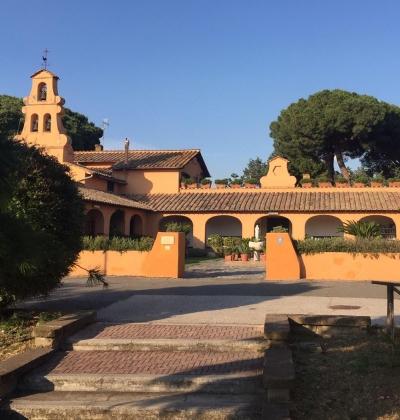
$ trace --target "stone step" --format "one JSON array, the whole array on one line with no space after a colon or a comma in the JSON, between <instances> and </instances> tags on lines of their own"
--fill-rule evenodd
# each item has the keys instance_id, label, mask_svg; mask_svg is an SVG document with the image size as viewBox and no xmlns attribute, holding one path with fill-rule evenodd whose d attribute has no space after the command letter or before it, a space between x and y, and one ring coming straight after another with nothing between
<instances>
[{"instance_id":1,"label":"stone step","mask_svg":"<svg viewBox=\"0 0 400 420\"><path fill-rule=\"evenodd\" d=\"M97 323L68 339L66 345L66 349L80 351L103 350L114 350L118 351L125 350L144 350L179 351L183 350L190 351L241 351L245 350L258 351L264 351L267 346L267 342L263 336L263 330L262 326L182 325L148 324L129 323L125 324L113 325L102 323Z\"/></svg>"},{"instance_id":2,"label":"stone step","mask_svg":"<svg viewBox=\"0 0 400 420\"><path fill-rule=\"evenodd\" d=\"M246 350L264 352L268 347L268 343L263 339L233 340L214 340L182 339L85 339L76 341L69 340L64 347L65 350L86 351L155 351L211 351L215 352L236 351L241 351Z\"/></svg>"},{"instance_id":3,"label":"stone step","mask_svg":"<svg viewBox=\"0 0 400 420\"><path fill-rule=\"evenodd\" d=\"M263 405L263 398L259 395L246 394L234 395L179 393L164 394L160 393L144 393L86 392L65 392L53 391L26 396L16 397L0 409L0 418L11 418L19 419L23 416L31 420L88 419L94 420L117 419L134 419L153 420L161 418L181 420L186 419L208 419L213 420L232 419L289 419L287 409L272 405Z\"/></svg>"},{"instance_id":4,"label":"stone step","mask_svg":"<svg viewBox=\"0 0 400 420\"><path fill-rule=\"evenodd\" d=\"M25 376L19 385L19 389L34 391L83 391L146 392L189 392L200 391L206 393L213 393L232 394L264 392L262 386L263 354L249 351L231 352L147 351L73 351L71 352L60 352L48 363L41 368Z\"/></svg>"}]
</instances>

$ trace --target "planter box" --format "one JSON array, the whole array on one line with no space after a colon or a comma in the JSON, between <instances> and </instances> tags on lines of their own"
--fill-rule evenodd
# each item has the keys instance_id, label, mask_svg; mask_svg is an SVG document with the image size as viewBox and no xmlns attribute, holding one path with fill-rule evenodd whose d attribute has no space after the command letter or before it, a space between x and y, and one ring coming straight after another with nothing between
<instances>
[{"instance_id":1,"label":"planter box","mask_svg":"<svg viewBox=\"0 0 400 420\"><path fill-rule=\"evenodd\" d=\"M197 189L198 187L199 186L195 183L196 184L187 184L186 187L188 189Z\"/></svg>"},{"instance_id":2,"label":"planter box","mask_svg":"<svg viewBox=\"0 0 400 420\"><path fill-rule=\"evenodd\" d=\"M336 188L346 188L350 186L349 183L345 182L339 182L335 184Z\"/></svg>"},{"instance_id":3,"label":"planter box","mask_svg":"<svg viewBox=\"0 0 400 420\"><path fill-rule=\"evenodd\" d=\"M228 262L232 261L232 255L225 255L224 257L224 261Z\"/></svg>"},{"instance_id":4,"label":"planter box","mask_svg":"<svg viewBox=\"0 0 400 420\"><path fill-rule=\"evenodd\" d=\"M360 182L354 182L352 186L354 188L363 188L367 186L364 183Z\"/></svg>"},{"instance_id":5,"label":"planter box","mask_svg":"<svg viewBox=\"0 0 400 420\"><path fill-rule=\"evenodd\" d=\"M211 183L207 183L209 184L200 184L202 190L203 189L210 189L211 187Z\"/></svg>"},{"instance_id":6,"label":"planter box","mask_svg":"<svg viewBox=\"0 0 400 420\"><path fill-rule=\"evenodd\" d=\"M241 187L241 185L239 184L231 184L230 187L234 189L242 188Z\"/></svg>"},{"instance_id":7,"label":"planter box","mask_svg":"<svg viewBox=\"0 0 400 420\"><path fill-rule=\"evenodd\" d=\"M303 183L305 184L301 184L302 188L312 188L313 186L313 184L311 183Z\"/></svg>"},{"instance_id":8,"label":"planter box","mask_svg":"<svg viewBox=\"0 0 400 420\"><path fill-rule=\"evenodd\" d=\"M400 270L400 254L365 254L335 253L328 252L310 255L301 255L302 266L303 264L302 277L311 280L348 280L352 281L357 280L361 280L368 281L372 280L391 281L399 282Z\"/></svg>"},{"instance_id":9,"label":"planter box","mask_svg":"<svg viewBox=\"0 0 400 420\"><path fill-rule=\"evenodd\" d=\"M215 184L216 188L219 189L225 189L226 188L226 184Z\"/></svg>"},{"instance_id":10,"label":"planter box","mask_svg":"<svg viewBox=\"0 0 400 420\"><path fill-rule=\"evenodd\" d=\"M390 181L389 183L389 187L396 187L396 188L400 187L400 181Z\"/></svg>"},{"instance_id":11,"label":"planter box","mask_svg":"<svg viewBox=\"0 0 400 420\"><path fill-rule=\"evenodd\" d=\"M318 182L318 187L323 188L327 188L332 187L332 183L330 182Z\"/></svg>"},{"instance_id":12,"label":"planter box","mask_svg":"<svg viewBox=\"0 0 400 420\"><path fill-rule=\"evenodd\" d=\"M247 254L240 254L240 257L241 261L249 261L249 255Z\"/></svg>"},{"instance_id":13,"label":"planter box","mask_svg":"<svg viewBox=\"0 0 400 420\"><path fill-rule=\"evenodd\" d=\"M244 186L246 188L254 189L257 188L257 184L251 184L245 183Z\"/></svg>"},{"instance_id":14,"label":"planter box","mask_svg":"<svg viewBox=\"0 0 400 420\"><path fill-rule=\"evenodd\" d=\"M370 184L372 188L383 188L384 186L384 184L383 183L371 181L371 184Z\"/></svg>"}]
</instances>

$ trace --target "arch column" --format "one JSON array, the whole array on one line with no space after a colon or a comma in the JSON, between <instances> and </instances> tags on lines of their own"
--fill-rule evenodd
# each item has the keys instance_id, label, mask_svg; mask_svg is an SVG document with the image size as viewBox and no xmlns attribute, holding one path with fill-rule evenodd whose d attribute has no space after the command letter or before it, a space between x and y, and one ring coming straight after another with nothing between
<instances>
[{"instance_id":1,"label":"arch column","mask_svg":"<svg viewBox=\"0 0 400 420\"><path fill-rule=\"evenodd\" d=\"M134 214L134 213L128 210L125 210L124 213L124 236L130 236L130 222L131 218Z\"/></svg>"},{"instance_id":2,"label":"arch column","mask_svg":"<svg viewBox=\"0 0 400 420\"><path fill-rule=\"evenodd\" d=\"M193 248L205 249L206 247L206 223L207 221L210 216L209 216L202 214L193 214L192 216L193 230Z\"/></svg>"}]
</instances>

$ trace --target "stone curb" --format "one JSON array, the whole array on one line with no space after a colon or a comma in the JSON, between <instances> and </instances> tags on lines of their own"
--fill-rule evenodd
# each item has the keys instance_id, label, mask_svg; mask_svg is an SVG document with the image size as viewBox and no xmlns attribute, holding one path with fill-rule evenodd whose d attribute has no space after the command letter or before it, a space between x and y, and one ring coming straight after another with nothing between
<instances>
[{"instance_id":1,"label":"stone curb","mask_svg":"<svg viewBox=\"0 0 400 420\"><path fill-rule=\"evenodd\" d=\"M289 315L289 322L292 335L293 334L300 335L316 335L324 337L337 336L342 336L352 334L364 334L371 326L371 318L368 316L355 316L339 315L335 316L329 315L319 315L315 316L301 315Z\"/></svg>"},{"instance_id":2,"label":"stone curb","mask_svg":"<svg viewBox=\"0 0 400 420\"><path fill-rule=\"evenodd\" d=\"M29 349L24 352L11 357L4 361L0 362L0 397L3 397L12 392L15 388L20 377L31 370L39 366L48 360L56 350L50 347L42 347L38 348Z\"/></svg>"},{"instance_id":3,"label":"stone curb","mask_svg":"<svg viewBox=\"0 0 400 420\"><path fill-rule=\"evenodd\" d=\"M81 311L75 313L66 315L54 320L35 327L33 331L34 341L35 346L49 346L55 348L60 347L64 339L86 326L96 321L96 311Z\"/></svg>"},{"instance_id":4,"label":"stone curb","mask_svg":"<svg viewBox=\"0 0 400 420\"><path fill-rule=\"evenodd\" d=\"M290 325L288 321L288 317L285 315L267 315L265 319L264 326L264 337L269 340L274 341L284 341L284 342L288 341L290 334Z\"/></svg>"}]
</instances>

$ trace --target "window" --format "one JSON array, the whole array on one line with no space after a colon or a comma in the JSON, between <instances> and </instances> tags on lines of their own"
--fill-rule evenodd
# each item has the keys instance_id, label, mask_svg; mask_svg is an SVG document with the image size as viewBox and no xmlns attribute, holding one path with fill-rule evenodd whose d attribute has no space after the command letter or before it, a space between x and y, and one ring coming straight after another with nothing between
<instances>
[{"instance_id":1,"label":"window","mask_svg":"<svg viewBox=\"0 0 400 420\"><path fill-rule=\"evenodd\" d=\"M114 192L114 182L110 181L107 181L107 191L110 192Z\"/></svg>"},{"instance_id":2,"label":"window","mask_svg":"<svg viewBox=\"0 0 400 420\"><path fill-rule=\"evenodd\" d=\"M45 114L43 122L43 131L48 132L52 131L51 130L51 115L49 114Z\"/></svg>"},{"instance_id":3,"label":"window","mask_svg":"<svg viewBox=\"0 0 400 420\"><path fill-rule=\"evenodd\" d=\"M37 114L33 114L31 117L31 131L33 132L37 132L38 130L38 116Z\"/></svg>"},{"instance_id":4,"label":"window","mask_svg":"<svg viewBox=\"0 0 400 420\"><path fill-rule=\"evenodd\" d=\"M41 101L46 101L47 99L47 85L44 83L40 83L38 87L38 100Z\"/></svg>"}]
</instances>

